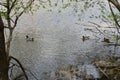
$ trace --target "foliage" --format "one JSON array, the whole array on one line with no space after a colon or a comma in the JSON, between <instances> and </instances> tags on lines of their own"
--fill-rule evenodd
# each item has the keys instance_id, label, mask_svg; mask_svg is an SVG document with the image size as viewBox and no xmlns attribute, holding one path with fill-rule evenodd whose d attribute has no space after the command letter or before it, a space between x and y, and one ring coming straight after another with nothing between
<instances>
[{"instance_id":1,"label":"foliage","mask_svg":"<svg viewBox=\"0 0 120 80\"><path fill-rule=\"evenodd\" d=\"M120 7L120 6L116 6L116 4L114 4L113 0L108 0L108 2L103 0L45 0L47 1L41 0L3 0L1 1L0 2L0 18L2 15L2 19L4 22L4 28L8 29L9 30L9 34L7 39L6 37L6 50L5 48L7 55L7 56L9 59L8 58L8 62L9 64L9 60L13 59L14 60L20 65L23 72L26 77L27 80L27 76L20 62L15 58L9 55L10 48L10 44L12 40L12 38L13 32L21 16L25 13L29 13L29 12L33 14L34 12L40 8L48 9L49 12L53 11L57 6L57 8L58 12L62 12L60 11L64 10L68 8L72 8L73 9L73 13L78 16L80 21L82 20L81 17L86 20L85 16L85 12L90 11L94 11L94 9L99 11L100 13L100 14L96 12L96 14L91 13L89 16L89 18L96 18L100 19L105 22L113 23L114 20L115 22L120 29L119 22L120 21L118 21L120 17L119 13L116 11L118 10L119 11L120 9L118 7ZM107 5L109 1L110 2L113 4L111 9L111 6ZM110 7L110 10L107 8ZM116 12L116 14L112 13L115 12ZM114 12L113 9L113 7L114 8ZM116 10L115 10L116 8L118 9Z\"/></svg>"},{"instance_id":2,"label":"foliage","mask_svg":"<svg viewBox=\"0 0 120 80\"><path fill-rule=\"evenodd\" d=\"M59 13L60 12L61 12L65 10L66 9L71 8L73 12L78 18L78 19L81 23L82 20L86 20L87 19L83 17L87 16L85 15L87 12L87 15L89 11L90 13L87 17L87 18L89 17L91 19L98 19L102 21L100 22L105 22L113 25L114 24L114 20L112 15L110 9L109 10L108 0L55 0L54 2L51 0L51 5L52 9L51 7L50 10L47 11L51 11L49 12L54 11L55 7L57 7ZM120 17L119 12L117 12L116 6L115 8L112 4L112 6L113 8L116 13L115 16L116 14L117 18L118 20ZM44 6L44 8L47 8L48 7L48 10L49 8L50 7L48 6ZM96 15L95 13L96 11Z\"/></svg>"}]
</instances>

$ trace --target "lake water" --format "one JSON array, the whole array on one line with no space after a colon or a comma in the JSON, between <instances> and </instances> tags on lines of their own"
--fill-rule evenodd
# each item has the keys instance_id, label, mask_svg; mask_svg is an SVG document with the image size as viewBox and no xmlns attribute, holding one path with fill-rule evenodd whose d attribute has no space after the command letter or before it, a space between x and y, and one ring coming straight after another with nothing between
<instances>
[{"instance_id":1,"label":"lake water","mask_svg":"<svg viewBox=\"0 0 120 80\"><path fill-rule=\"evenodd\" d=\"M103 38L103 35L94 33L90 31L84 31L84 27L79 25L76 25L75 23L75 19L73 20L71 20L73 16L65 16L57 17L60 15L56 14L57 15L49 14L40 14L36 21L36 17L38 17L38 13L36 16L29 18L29 16L25 15L27 17L23 17L23 20L21 20L16 29L12 43L11 50L11 55L15 56L16 58L20 60L24 67L29 71L30 71L40 80L41 78L42 73L45 72L56 71L58 68L63 66L64 65L75 65L90 64L92 60L93 60L97 57L96 56L104 55L109 53L113 53L113 47L107 47L103 45L107 43L105 43L101 42ZM29 36L34 38L34 41L27 41L25 37L26 35L30 35ZM88 40L82 41L82 36L90 36L90 39ZM34 77L29 74L29 80L34 80ZM94 36L97 36L101 39L99 39L96 37ZM63 19L67 18L66 19L66 20ZM26 21L25 23L23 22Z\"/></svg>"}]
</instances>

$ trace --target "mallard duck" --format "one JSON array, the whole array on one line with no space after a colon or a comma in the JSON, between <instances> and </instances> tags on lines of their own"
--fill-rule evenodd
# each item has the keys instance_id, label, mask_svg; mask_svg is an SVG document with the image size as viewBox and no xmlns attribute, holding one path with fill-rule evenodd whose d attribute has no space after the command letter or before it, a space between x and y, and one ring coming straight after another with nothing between
<instances>
[{"instance_id":1,"label":"mallard duck","mask_svg":"<svg viewBox=\"0 0 120 80\"><path fill-rule=\"evenodd\" d=\"M110 43L110 40L106 38L104 38L102 42Z\"/></svg>"},{"instance_id":2,"label":"mallard duck","mask_svg":"<svg viewBox=\"0 0 120 80\"><path fill-rule=\"evenodd\" d=\"M90 39L90 36L82 36L82 41L84 42L86 40Z\"/></svg>"},{"instance_id":3,"label":"mallard duck","mask_svg":"<svg viewBox=\"0 0 120 80\"><path fill-rule=\"evenodd\" d=\"M34 41L34 38L32 38L27 35L26 36L26 41Z\"/></svg>"}]
</instances>

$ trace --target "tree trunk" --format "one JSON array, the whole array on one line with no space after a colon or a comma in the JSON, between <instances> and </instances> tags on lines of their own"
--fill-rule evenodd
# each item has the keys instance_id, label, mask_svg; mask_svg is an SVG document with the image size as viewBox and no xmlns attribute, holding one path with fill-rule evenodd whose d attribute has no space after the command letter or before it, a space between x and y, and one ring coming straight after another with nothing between
<instances>
[{"instance_id":1,"label":"tree trunk","mask_svg":"<svg viewBox=\"0 0 120 80\"><path fill-rule=\"evenodd\" d=\"M4 30L4 25L0 14L0 80L8 80L8 67L9 69L8 62L8 58L7 54L5 50L5 43Z\"/></svg>"}]
</instances>

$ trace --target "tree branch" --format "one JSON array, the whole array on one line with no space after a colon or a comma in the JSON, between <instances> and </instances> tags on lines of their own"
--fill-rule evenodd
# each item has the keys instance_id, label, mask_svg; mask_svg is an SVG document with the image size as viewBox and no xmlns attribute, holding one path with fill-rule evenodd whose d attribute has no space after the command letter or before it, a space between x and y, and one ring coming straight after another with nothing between
<instances>
[{"instance_id":1,"label":"tree branch","mask_svg":"<svg viewBox=\"0 0 120 80\"><path fill-rule=\"evenodd\" d=\"M22 65L19 60L11 56L9 56L9 63L11 59L15 60L19 65L24 74L24 75L26 79L27 80L28 80L28 77Z\"/></svg>"},{"instance_id":2,"label":"tree branch","mask_svg":"<svg viewBox=\"0 0 120 80\"><path fill-rule=\"evenodd\" d=\"M114 13L111 6L109 1L108 0L109 7L113 16L113 18L115 22L118 27L116 27L119 34L119 31L118 26L120 29L120 26Z\"/></svg>"},{"instance_id":3,"label":"tree branch","mask_svg":"<svg viewBox=\"0 0 120 80\"><path fill-rule=\"evenodd\" d=\"M108 0L108 2L111 2L119 11L120 13L120 2L119 4L118 0Z\"/></svg>"},{"instance_id":4,"label":"tree branch","mask_svg":"<svg viewBox=\"0 0 120 80\"><path fill-rule=\"evenodd\" d=\"M11 11L15 5L15 4L17 0L14 0L10 8L10 13Z\"/></svg>"},{"instance_id":5,"label":"tree branch","mask_svg":"<svg viewBox=\"0 0 120 80\"><path fill-rule=\"evenodd\" d=\"M31 0L31 2L25 7L23 11L21 11L21 12L18 16L17 15L15 20L14 23L15 21L13 28L14 29L16 27L18 20L25 11L31 6L34 1L35 0Z\"/></svg>"},{"instance_id":6,"label":"tree branch","mask_svg":"<svg viewBox=\"0 0 120 80\"><path fill-rule=\"evenodd\" d=\"M107 36L104 32L99 29L101 26L102 28L102 26L93 22L89 22L91 21L88 22L94 25L97 25L95 27L102 35Z\"/></svg>"},{"instance_id":7,"label":"tree branch","mask_svg":"<svg viewBox=\"0 0 120 80\"><path fill-rule=\"evenodd\" d=\"M10 4L9 0L6 0L7 4L6 8L7 6L7 19L8 27L11 28L10 15Z\"/></svg>"},{"instance_id":8,"label":"tree branch","mask_svg":"<svg viewBox=\"0 0 120 80\"><path fill-rule=\"evenodd\" d=\"M93 22L90 21L88 22L94 25L95 25L100 28L101 26L102 28L102 26Z\"/></svg>"},{"instance_id":9,"label":"tree branch","mask_svg":"<svg viewBox=\"0 0 120 80\"><path fill-rule=\"evenodd\" d=\"M4 28L8 28L10 27L4 26Z\"/></svg>"},{"instance_id":10,"label":"tree branch","mask_svg":"<svg viewBox=\"0 0 120 80\"><path fill-rule=\"evenodd\" d=\"M20 78L24 76L25 75L21 74L17 76L15 76L17 77L12 80L22 80Z\"/></svg>"},{"instance_id":11,"label":"tree branch","mask_svg":"<svg viewBox=\"0 0 120 80\"><path fill-rule=\"evenodd\" d=\"M11 78L13 74L13 68L15 65L14 63L13 65L8 68L11 69L10 76Z\"/></svg>"},{"instance_id":12,"label":"tree branch","mask_svg":"<svg viewBox=\"0 0 120 80\"><path fill-rule=\"evenodd\" d=\"M33 73L29 70L25 68L24 67L25 71L26 71L30 73L36 80L40 80L34 75L36 74ZM15 67L13 66L18 66L16 67L20 68L20 66L12 62L9 62L13 65L9 68ZM17 80L16 78L15 80ZM24 75L23 74L23 76L24 76Z\"/></svg>"}]
</instances>

